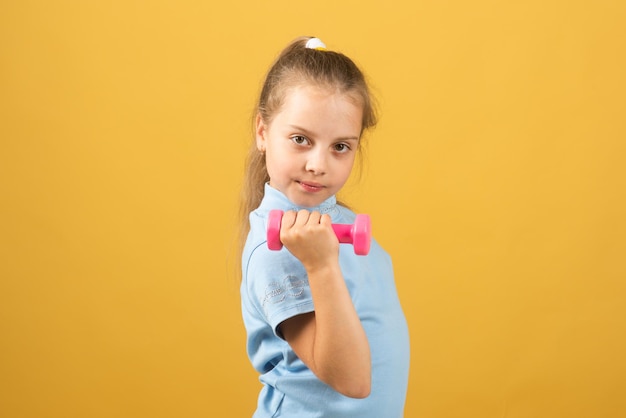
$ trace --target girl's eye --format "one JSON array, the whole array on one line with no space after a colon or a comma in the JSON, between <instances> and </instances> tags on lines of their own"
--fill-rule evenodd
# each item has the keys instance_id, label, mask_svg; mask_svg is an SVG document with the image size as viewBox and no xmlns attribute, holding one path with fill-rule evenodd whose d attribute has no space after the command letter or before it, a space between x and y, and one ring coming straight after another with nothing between
<instances>
[{"instance_id":1,"label":"girl's eye","mask_svg":"<svg viewBox=\"0 0 626 418\"><path fill-rule=\"evenodd\" d=\"M334 147L335 151L343 153L344 152L346 152L350 150L350 148L347 144L343 143L337 143L339 144L335 144Z\"/></svg>"},{"instance_id":2,"label":"girl's eye","mask_svg":"<svg viewBox=\"0 0 626 418\"><path fill-rule=\"evenodd\" d=\"M297 135L298 136L294 136L291 138L294 143L298 145L303 145L307 143L308 142L307 138L303 136Z\"/></svg>"}]
</instances>

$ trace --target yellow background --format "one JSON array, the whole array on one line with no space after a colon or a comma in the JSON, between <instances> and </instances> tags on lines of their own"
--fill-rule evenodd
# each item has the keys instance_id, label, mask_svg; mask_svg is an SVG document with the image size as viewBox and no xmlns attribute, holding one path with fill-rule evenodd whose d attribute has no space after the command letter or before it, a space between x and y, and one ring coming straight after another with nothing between
<instances>
[{"instance_id":1,"label":"yellow background","mask_svg":"<svg viewBox=\"0 0 626 418\"><path fill-rule=\"evenodd\" d=\"M263 73L279 50L295 36L312 34L351 56L366 70L378 95L382 113L381 124L371 136L363 178L348 187L343 199L372 216L375 236L394 257L399 293L410 325L412 359L406 418L626 417L626 242L626 122L626 3L620 0L554 1L431 0L395 2L339 1L65 1L1 1L0 15L0 417L247 417L253 411L260 384L245 355L245 335L240 315L233 243L238 192L250 130L250 115Z\"/></svg>"}]
</instances>

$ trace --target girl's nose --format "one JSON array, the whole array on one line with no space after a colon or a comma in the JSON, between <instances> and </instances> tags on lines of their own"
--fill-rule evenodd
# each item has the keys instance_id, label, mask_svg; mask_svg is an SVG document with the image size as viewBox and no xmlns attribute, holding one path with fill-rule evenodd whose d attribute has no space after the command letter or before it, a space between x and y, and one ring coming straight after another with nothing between
<instances>
[{"instance_id":1,"label":"girl's nose","mask_svg":"<svg viewBox=\"0 0 626 418\"><path fill-rule=\"evenodd\" d=\"M316 175L321 175L326 173L327 167L327 157L323 151L314 151L309 154L306 164L306 170Z\"/></svg>"}]
</instances>

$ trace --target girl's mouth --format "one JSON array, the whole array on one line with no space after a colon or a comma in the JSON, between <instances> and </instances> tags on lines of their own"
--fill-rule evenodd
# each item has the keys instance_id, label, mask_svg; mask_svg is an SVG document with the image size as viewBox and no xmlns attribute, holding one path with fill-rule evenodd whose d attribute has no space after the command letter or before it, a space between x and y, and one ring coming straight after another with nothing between
<instances>
[{"instance_id":1,"label":"girl's mouth","mask_svg":"<svg viewBox=\"0 0 626 418\"><path fill-rule=\"evenodd\" d=\"M298 181L298 182L303 189L308 192L318 192L322 190L323 190L324 186L320 184L316 183L308 183L300 181Z\"/></svg>"}]
</instances>

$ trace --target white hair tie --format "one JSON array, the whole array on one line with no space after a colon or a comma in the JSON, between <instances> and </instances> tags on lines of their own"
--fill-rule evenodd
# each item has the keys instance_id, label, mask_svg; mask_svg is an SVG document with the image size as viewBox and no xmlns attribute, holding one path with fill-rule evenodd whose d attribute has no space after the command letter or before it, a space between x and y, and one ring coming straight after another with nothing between
<instances>
[{"instance_id":1,"label":"white hair tie","mask_svg":"<svg viewBox=\"0 0 626 418\"><path fill-rule=\"evenodd\" d=\"M322 50L326 50L326 45L318 38L312 38L307 41L307 42L305 46L309 49Z\"/></svg>"}]
</instances>

